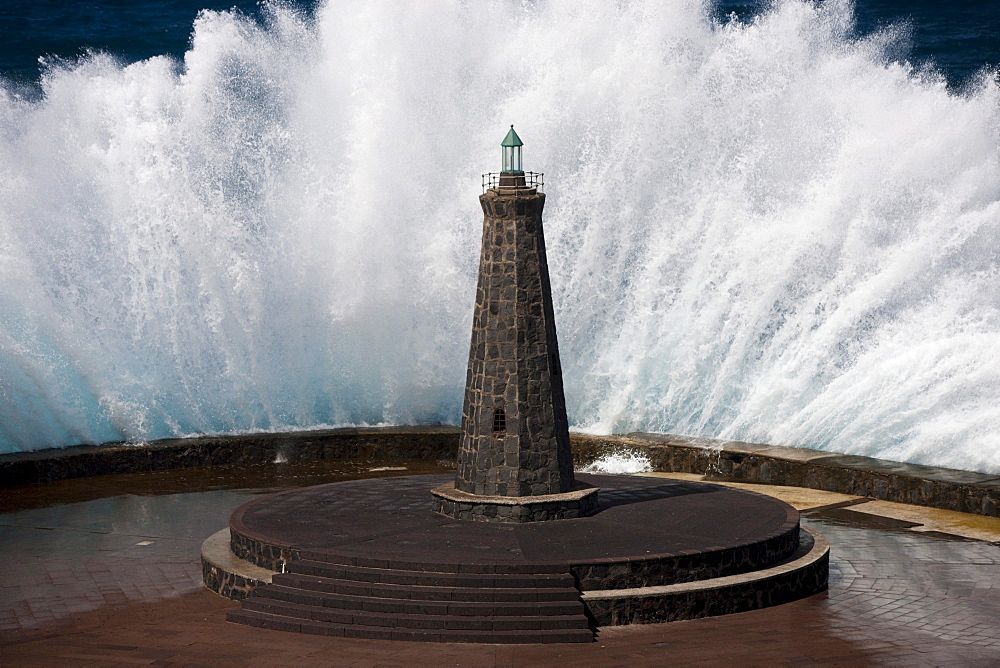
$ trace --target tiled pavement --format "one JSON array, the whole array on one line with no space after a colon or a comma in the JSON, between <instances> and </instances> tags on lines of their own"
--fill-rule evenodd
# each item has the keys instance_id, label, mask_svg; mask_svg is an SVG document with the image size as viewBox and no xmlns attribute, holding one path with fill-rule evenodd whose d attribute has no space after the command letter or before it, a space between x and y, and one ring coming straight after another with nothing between
<instances>
[{"instance_id":1,"label":"tiled pavement","mask_svg":"<svg viewBox=\"0 0 1000 668\"><path fill-rule=\"evenodd\" d=\"M200 547L205 538L227 525L233 508L268 491L362 477L442 472L441 468L427 462L381 462L406 466L403 470L368 472L375 464L338 460L297 465L189 469L77 479L0 490L0 644L15 641L44 627L89 610L163 600L202 590Z\"/></svg>"},{"instance_id":2,"label":"tiled pavement","mask_svg":"<svg viewBox=\"0 0 1000 668\"><path fill-rule=\"evenodd\" d=\"M31 508L0 513L0 665L346 665L369 666L455 665L500 666L543 665L787 665L809 663L829 665L1000 665L1000 544L918 530L919 508L904 521L845 508L804 510L804 523L824 533L833 545L830 591L792 604L742 614L661 625L601 629L596 643L580 646L486 646L364 641L298 635L250 628L224 622L225 612L238 606L200 588L198 548L202 539L225 525L231 509L262 490L234 489L149 497L109 477L104 483L111 497ZM0 509L13 507L10 495L18 490L0 490ZM50 497L59 497L60 482L48 487ZM1000 537L988 526L977 535ZM795 504L808 509L823 500Z\"/></svg>"},{"instance_id":3,"label":"tiled pavement","mask_svg":"<svg viewBox=\"0 0 1000 668\"><path fill-rule=\"evenodd\" d=\"M95 608L157 601L197 592L201 587L200 546L205 536L226 525L231 508L257 494L217 491L201 493L148 497L127 495L59 506L0 514L0 643L14 641L39 628Z\"/></svg>"},{"instance_id":4,"label":"tiled pavement","mask_svg":"<svg viewBox=\"0 0 1000 668\"><path fill-rule=\"evenodd\" d=\"M976 541L934 538L916 533L891 533L826 526L820 528L836 540L836 558L832 565L833 595L827 607L832 628L851 628L845 620L872 619L894 630L903 629L929 635L938 640L971 647L991 648L1000 664L1000 546Z\"/></svg>"}]
</instances>

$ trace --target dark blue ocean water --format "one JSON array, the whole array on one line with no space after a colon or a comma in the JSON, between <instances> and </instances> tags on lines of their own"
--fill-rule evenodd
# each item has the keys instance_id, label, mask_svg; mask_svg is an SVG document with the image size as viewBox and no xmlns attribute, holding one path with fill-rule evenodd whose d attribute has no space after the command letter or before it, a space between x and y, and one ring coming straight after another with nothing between
<instances>
[{"instance_id":1,"label":"dark blue ocean water","mask_svg":"<svg viewBox=\"0 0 1000 668\"><path fill-rule=\"evenodd\" d=\"M30 86L37 82L40 72L39 58L76 58L92 50L110 52L127 63L162 54L178 57L186 50L194 18L201 9L225 10L233 9L260 19L259 3L251 0L94 0L4 0L0 5L0 76L17 85ZM856 0L857 30L858 37L892 24L906 24L911 31L910 50L896 55L919 64L931 64L945 75L952 86L960 86L983 67L1000 65L1000 3L989 0ZM768 0L725 0L717 4L715 12L720 21L732 14L746 20L772 3ZM319 0L289 0L285 2L310 13Z\"/></svg>"},{"instance_id":2,"label":"dark blue ocean water","mask_svg":"<svg viewBox=\"0 0 1000 668\"><path fill-rule=\"evenodd\" d=\"M188 47L194 20L200 10L233 10L261 19L259 2L251 0L4 0L0 4L0 76L20 85L36 83L40 75L40 59L62 58L71 60L84 55L89 51L101 51L113 54L125 64L164 54L180 57ZM283 3L310 12L318 4L318 0L288 0Z\"/></svg>"},{"instance_id":3,"label":"dark blue ocean water","mask_svg":"<svg viewBox=\"0 0 1000 668\"><path fill-rule=\"evenodd\" d=\"M931 64L946 76L951 86L959 86L984 67L997 67L1000 63L1000 3L992 0L856 0L855 4L857 37L891 25L906 25L912 33L908 52L896 54L898 58L908 60L915 64ZM717 6L717 16L722 17L734 12L744 20L772 3L767 0L725 0Z\"/></svg>"}]
</instances>

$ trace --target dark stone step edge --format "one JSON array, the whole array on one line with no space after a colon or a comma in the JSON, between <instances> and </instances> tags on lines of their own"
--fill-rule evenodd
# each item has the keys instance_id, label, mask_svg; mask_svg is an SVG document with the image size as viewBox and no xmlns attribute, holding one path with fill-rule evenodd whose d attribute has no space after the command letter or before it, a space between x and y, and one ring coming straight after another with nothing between
<instances>
[{"instance_id":1,"label":"dark stone step edge","mask_svg":"<svg viewBox=\"0 0 1000 668\"><path fill-rule=\"evenodd\" d=\"M258 598L263 598L310 606L391 614L404 614L470 616L566 615L583 614L583 606L579 599L571 601L515 602L475 601L416 601L409 599L386 599L336 594L325 594L272 584L264 584L257 588L253 594L244 600L248 601Z\"/></svg>"},{"instance_id":2,"label":"dark stone step edge","mask_svg":"<svg viewBox=\"0 0 1000 668\"><path fill-rule=\"evenodd\" d=\"M518 588L477 588L410 585L397 585L361 582L294 573L276 573L271 580L275 584L311 591L378 598L403 599L429 601L482 601L511 602L566 601L579 600L580 592L574 587L524 589Z\"/></svg>"},{"instance_id":3,"label":"dark stone step edge","mask_svg":"<svg viewBox=\"0 0 1000 668\"><path fill-rule=\"evenodd\" d=\"M372 583L450 587L500 588L506 587L523 588L539 588L570 587L574 586L574 577L565 571L558 574L498 574L454 573L434 571L417 571L345 566L299 559L288 562L285 572Z\"/></svg>"},{"instance_id":4,"label":"dark stone step edge","mask_svg":"<svg viewBox=\"0 0 1000 668\"><path fill-rule=\"evenodd\" d=\"M406 613L383 613L314 606L280 600L253 597L242 602L244 610L307 620L358 626L444 630L533 630L578 628L589 629L589 622L582 605L573 614L553 615L477 616Z\"/></svg>"},{"instance_id":5,"label":"dark stone step edge","mask_svg":"<svg viewBox=\"0 0 1000 668\"><path fill-rule=\"evenodd\" d=\"M282 631L363 639L504 644L526 644L572 642L594 642L593 632L589 629L578 629L523 631L421 630L334 624L316 621L299 620L280 616L240 610L227 613L227 621L263 628Z\"/></svg>"},{"instance_id":6,"label":"dark stone step edge","mask_svg":"<svg viewBox=\"0 0 1000 668\"><path fill-rule=\"evenodd\" d=\"M484 564L423 562L341 555L327 551L314 550L302 548L299 552L299 558L313 561L338 565L401 570L431 571L447 573L494 574L559 574L567 572L564 564L536 564L532 563L514 564Z\"/></svg>"}]
</instances>

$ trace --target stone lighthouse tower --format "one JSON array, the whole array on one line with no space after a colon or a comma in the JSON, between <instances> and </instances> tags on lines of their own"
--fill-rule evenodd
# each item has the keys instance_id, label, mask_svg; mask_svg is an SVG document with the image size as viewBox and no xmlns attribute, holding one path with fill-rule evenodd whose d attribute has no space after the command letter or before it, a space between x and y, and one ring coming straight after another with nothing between
<instances>
[{"instance_id":1,"label":"stone lighthouse tower","mask_svg":"<svg viewBox=\"0 0 1000 668\"><path fill-rule=\"evenodd\" d=\"M484 193L479 197L484 214L481 256L466 384L457 472L454 484L433 490L437 511L460 519L524 522L585 516L597 506L597 490L575 488L562 379L542 223L544 200L541 174L522 171L522 143L512 126L502 143L502 173L484 175Z\"/></svg>"}]
</instances>

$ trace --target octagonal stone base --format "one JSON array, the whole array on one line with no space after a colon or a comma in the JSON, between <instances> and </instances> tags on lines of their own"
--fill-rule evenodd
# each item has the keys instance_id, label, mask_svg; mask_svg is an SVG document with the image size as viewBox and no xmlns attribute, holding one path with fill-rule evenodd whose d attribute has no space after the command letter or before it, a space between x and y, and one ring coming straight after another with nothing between
<instances>
[{"instance_id":1,"label":"octagonal stone base","mask_svg":"<svg viewBox=\"0 0 1000 668\"><path fill-rule=\"evenodd\" d=\"M431 490L434 500L434 511L455 519L488 522L523 523L562 519L573 519L588 516L597 510L599 501L599 488L592 487L556 494L515 497L477 495L455 489L454 483L449 483Z\"/></svg>"}]
</instances>

